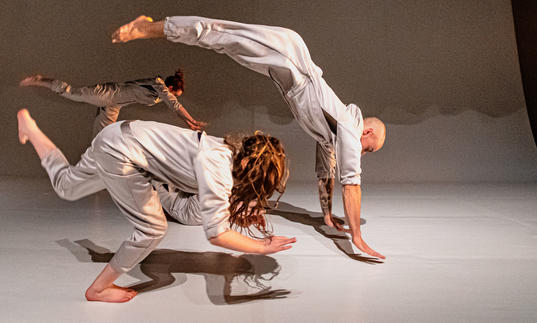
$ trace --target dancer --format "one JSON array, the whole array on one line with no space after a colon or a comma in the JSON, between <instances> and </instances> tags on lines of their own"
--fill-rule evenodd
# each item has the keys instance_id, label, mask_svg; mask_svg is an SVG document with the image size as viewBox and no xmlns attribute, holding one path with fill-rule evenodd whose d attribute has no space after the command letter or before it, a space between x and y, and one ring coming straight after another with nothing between
<instances>
[{"instance_id":1,"label":"dancer","mask_svg":"<svg viewBox=\"0 0 537 323\"><path fill-rule=\"evenodd\" d=\"M207 125L205 122L197 121L193 118L177 99L184 92L184 76L179 68L174 75L169 76L164 80L159 76L152 78L142 79L125 82L112 82L77 88L73 87L69 84L63 81L44 77L38 74L24 78L19 84L21 86L34 86L45 87L66 98L75 101L88 103L97 106L97 113L93 127L93 137L106 126L118 120L120 109L125 106L136 103L148 106L154 105L162 101L184 121L191 130L203 130Z\"/></svg>"},{"instance_id":2,"label":"dancer","mask_svg":"<svg viewBox=\"0 0 537 323\"><path fill-rule=\"evenodd\" d=\"M166 38L170 41L207 48L225 54L243 66L270 77L277 86L300 126L317 141L316 171L318 179L320 200L326 224L343 231L342 226L335 221L331 213L331 209L336 163L339 170L339 179L343 187L343 200L346 219L349 224L353 242L360 250L374 257L385 258L384 256L370 248L362 238L360 227L361 189L361 172L360 161L361 155L379 150L384 144L386 130L383 122L377 118L363 118L360 109L354 104L344 105L322 77L322 70L312 62L308 50L301 37L294 31L279 27L245 24L235 22L198 17L168 17L163 20L154 22L151 17L141 16L117 29L112 36L113 43L126 42L137 39Z\"/></svg>"},{"instance_id":3,"label":"dancer","mask_svg":"<svg viewBox=\"0 0 537 323\"><path fill-rule=\"evenodd\" d=\"M133 298L136 294L134 290L117 286L113 284L118 277L131 269L155 249L166 233L167 223L155 189L151 186L151 180L172 184L186 193L197 194L199 198L199 214L207 239L214 245L246 253L268 254L289 249L296 239L269 235L264 217L269 198L276 191L283 193L287 172L283 147L276 138L258 134L244 138L238 143L166 124L147 121L118 122L107 127L98 134L76 165L70 165L62 153L38 127L27 110L18 111L19 139L21 143L31 142L51 180L54 189L61 198L68 200L76 200L106 188L121 211L134 226L134 232L128 240L124 241L114 256L86 291L86 298L91 301L124 302ZM265 236L261 239L254 239L230 229L235 227L247 229L252 237L251 225ZM184 207L183 213L193 212L192 208Z\"/></svg>"}]
</instances>

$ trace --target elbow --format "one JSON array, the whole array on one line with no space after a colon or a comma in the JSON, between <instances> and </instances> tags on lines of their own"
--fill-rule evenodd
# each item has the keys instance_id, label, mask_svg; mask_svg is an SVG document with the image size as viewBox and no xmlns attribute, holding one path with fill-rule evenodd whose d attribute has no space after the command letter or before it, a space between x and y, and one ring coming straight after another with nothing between
<instances>
[{"instance_id":1,"label":"elbow","mask_svg":"<svg viewBox=\"0 0 537 323\"><path fill-rule=\"evenodd\" d=\"M218 236L210 238L208 240L211 245L217 246L221 246L221 242L219 238L218 237Z\"/></svg>"},{"instance_id":2,"label":"elbow","mask_svg":"<svg viewBox=\"0 0 537 323\"><path fill-rule=\"evenodd\" d=\"M225 228L227 229L223 230L222 228L213 228L205 231L207 239L211 245L220 246L218 247L229 248L226 246L228 246L230 242L230 237L232 241L233 239L229 235L230 229Z\"/></svg>"},{"instance_id":3,"label":"elbow","mask_svg":"<svg viewBox=\"0 0 537 323\"><path fill-rule=\"evenodd\" d=\"M225 231L217 234L216 236L208 237L208 240L210 244L216 246L224 248L228 248L229 242L229 237L226 233L230 231Z\"/></svg>"}]
</instances>

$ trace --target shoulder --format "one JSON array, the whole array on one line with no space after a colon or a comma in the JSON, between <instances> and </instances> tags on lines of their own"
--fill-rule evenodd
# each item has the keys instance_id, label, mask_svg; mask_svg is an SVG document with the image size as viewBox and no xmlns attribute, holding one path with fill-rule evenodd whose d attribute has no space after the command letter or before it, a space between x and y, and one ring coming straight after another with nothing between
<instances>
[{"instance_id":1,"label":"shoulder","mask_svg":"<svg viewBox=\"0 0 537 323\"><path fill-rule=\"evenodd\" d=\"M198 154L198 158L204 162L209 163L213 165L227 168L231 167L232 161L232 152L229 146L225 143L223 138L215 137L207 135L203 133L200 139L200 146Z\"/></svg>"},{"instance_id":2,"label":"shoulder","mask_svg":"<svg viewBox=\"0 0 537 323\"><path fill-rule=\"evenodd\" d=\"M232 163L232 151L222 142L214 141L208 136L202 136L199 150L193 161L197 180L199 188L200 200L202 201L206 200L206 196L214 196L210 199L220 199L223 201L227 201L233 186Z\"/></svg>"},{"instance_id":3,"label":"shoulder","mask_svg":"<svg viewBox=\"0 0 537 323\"><path fill-rule=\"evenodd\" d=\"M211 177L220 178L220 179L225 178L232 181L231 168L232 170L233 159L232 152L229 146L225 144L223 138L209 136L204 133L200 139L199 149L196 158L195 156L196 162L204 172L211 174Z\"/></svg>"}]
</instances>

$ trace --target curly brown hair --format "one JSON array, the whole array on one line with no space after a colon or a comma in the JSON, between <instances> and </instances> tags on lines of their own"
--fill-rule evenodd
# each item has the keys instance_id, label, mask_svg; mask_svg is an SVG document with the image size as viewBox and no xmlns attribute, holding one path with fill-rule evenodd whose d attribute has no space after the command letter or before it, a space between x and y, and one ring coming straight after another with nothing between
<instances>
[{"instance_id":1,"label":"curly brown hair","mask_svg":"<svg viewBox=\"0 0 537 323\"><path fill-rule=\"evenodd\" d=\"M253 136L245 137L239 142L228 135L224 140L233 150L233 173L234 183L230 197L230 215L229 220L231 225L246 230L250 236L255 237L254 233L249 227L253 225L264 236L271 236L271 232L267 228L267 224L262 211L270 207L268 200L276 190L281 196L284 192L288 174L287 160L283 146L277 138L265 135L257 130ZM250 202L255 202L255 206L251 206ZM276 208L279 196L275 206Z\"/></svg>"}]
</instances>

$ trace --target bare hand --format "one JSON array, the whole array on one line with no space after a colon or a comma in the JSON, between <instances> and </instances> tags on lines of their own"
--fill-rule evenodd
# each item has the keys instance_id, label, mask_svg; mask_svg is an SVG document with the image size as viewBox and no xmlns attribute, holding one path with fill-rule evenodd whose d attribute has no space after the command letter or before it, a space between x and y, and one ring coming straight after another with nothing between
<instances>
[{"instance_id":1,"label":"bare hand","mask_svg":"<svg viewBox=\"0 0 537 323\"><path fill-rule=\"evenodd\" d=\"M385 256L384 256L370 248L360 236L352 238L353 244L360 250L370 255L371 256L383 259L385 259Z\"/></svg>"},{"instance_id":2,"label":"bare hand","mask_svg":"<svg viewBox=\"0 0 537 323\"><path fill-rule=\"evenodd\" d=\"M208 123L200 121L192 120L193 121L187 120L185 120L185 121L191 130L197 131L201 131L205 130L208 124Z\"/></svg>"},{"instance_id":3,"label":"bare hand","mask_svg":"<svg viewBox=\"0 0 537 323\"><path fill-rule=\"evenodd\" d=\"M266 238L263 240L264 246L262 254L270 254L289 249L292 247L290 244L296 242L296 238L289 238L282 236L271 236L273 237Z\"/></svg>"},{"instance_id":4,"label":"bare hand","mask_svg":"<svg viewBox=\"0 0 537 323\"><path fill-rule=\"evenodd\" d=\"M112 35L112 42L114 43L127 42L131 40L147 37L145 29L146 25L154 21L151 17L143 16L143 15L130 22L118 28Z\"/></svg>"},{"instance_id":5,"label":"bare hand","mask_svg":"<svg viewBox=\"0 0 537 323\"><path fill-rule=\"evenodd\" d=\"M339 231L348 233L352 233L350 229L345 229L340 221L339 221L330 214L324 216L324 221L327 226L332 227Z\"/></svg>"}]
</instances>

